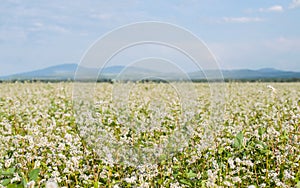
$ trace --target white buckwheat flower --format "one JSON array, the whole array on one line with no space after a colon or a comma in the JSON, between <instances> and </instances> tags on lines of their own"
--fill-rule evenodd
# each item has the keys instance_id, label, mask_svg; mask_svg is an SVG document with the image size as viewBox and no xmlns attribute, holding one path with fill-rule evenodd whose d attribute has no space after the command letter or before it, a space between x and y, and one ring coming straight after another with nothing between
<instances>
[{"instance_id":1,"label":"white buckwheat flower","mask_svg":"<svg viewBox=\"0 0 300 188\"><path fill-rule=\"evenodd\" d=\"M45 187L48 188L59 188L58 184L55 182L51 180L47 182Z\"/></svg>"},{"instance_id":2,"label":"white buckwheat flower","mask_svg":"<svg viewBox=\"0 0 300 188\"><path fill-rule=\"evenodd\" d=\"M272 92L276 93L276 90L273 86L269 85L266 87L272 90Z\"/></svg>"},{"instance_id":3,"label":"white buckwheat flower","mask_svg":"<svg viewBox=\"0 0 300 188\"><path fill-rule=\"evenodd\" d=\"M29 181L31 182L28 182L26 187L29 188L34 188L35 182L33 181Z\"/></svg>"},{"instance_id":4,"label":"white buckwheat flower","mask_svg":"<svg viewBox=\"0 0 300 188\"><path fill-rule=\"evenodd\" d=\"M234 162L232 158L229 158L228 161L229 164L231 169L234 169L235 167Z\"/></svg>"}]
</instances>

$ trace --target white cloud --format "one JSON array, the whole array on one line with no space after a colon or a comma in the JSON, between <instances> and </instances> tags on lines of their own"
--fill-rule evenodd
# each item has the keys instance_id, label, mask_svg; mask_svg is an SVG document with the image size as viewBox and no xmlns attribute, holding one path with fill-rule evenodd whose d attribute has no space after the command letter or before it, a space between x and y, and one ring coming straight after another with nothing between
<instances>
[{"instance_id":1,"label":"white cloud","mask_svg":"<svg viewBox=\"0 0 300 188\"><path fill-rule=\"evenodd\" d=\"M50 25L46 28L49 30L54 32L63 33L68 33L69 31L64 27L57 25Z\"/></svg>"},{"instance_id":2,"label":"white cloud","mask_svg":"<svg viewBox=\"0 0 300 188\"><path fill-rule=\"evenodd\" d=\"M255 22L259 22L266 21L262 18L256 17L223 17L223 19L222 20L227 23L244 23Z\"/></svg>"},{"instance_id":3,"label":"white cloud","mask_svg":"<svg viewBox=\"0 0 300 188\"><path fill-rule=\"evenodd\" d=\"M265 46L275 51L284 52L299 52L300 50L300 38L292 38L281 37L271 40L265 42Z\"/></svg>"},{"instance_id":4,"label":"white cloud","mask_svg":"<svg viewBox=\"0 0 300 188\"><path fill-rule=\"evenodd\" d=\"M67 29L59 25L55 24L45 24L41 22L34 22L31 27L30 26L27 30L30 32L37 32L41 31L43 32L47 31L61 33L67 33L68 31Z\"/></svg>"},{"instance_id":5,"label":"white cloud","mask_svg":"<svg viewBox=\"0 0 300 188\"><path fill-rule=\"evenodd\" d=\"M293 0L290 5L289 8L291 8L291 9L300 7L300 0Z\"/></svg>"},{"instance_id":6,"label":"white cloud","mask_svg":"<svg viewBox=\"0 0 300 188\"><path fill-rule=\"evenodd\" d=\"M262 12L283 12L284 9L283 8L281 5L276 5L272 6L268 8L260 8L259 11Z\"/></svg>"}]
</instances>

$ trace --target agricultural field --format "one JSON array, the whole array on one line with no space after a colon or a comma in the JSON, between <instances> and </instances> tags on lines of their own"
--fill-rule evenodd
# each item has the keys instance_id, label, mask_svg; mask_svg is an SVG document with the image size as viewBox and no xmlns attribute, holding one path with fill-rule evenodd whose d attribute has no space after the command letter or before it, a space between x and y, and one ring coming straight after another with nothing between
<instances>
[{"instance_id":1,"label":"agricultural field","mask_svg":"<svg viewBox=\"0 0 300 188\"><path fill-rule=\"evenodd\" d=\"M73 91L73 83L0 83L0 187L51 187L88 187L242 187L300 187L300 83L225 83L226 92L222 93L222 105L211 108L211 91L208 83L194 83L193 87L197 94L196 100L186 100L186 109L180 108L180 98L168 83L141 83L133 84L131 92L125 104L115 108L111 95L116 84L98 83L94 86L97 93L93 119L98 121L96 127L87 119L88 115L82 115L74 108ZM167 155L152 158L151 152L156 151L156 146L175 132L181 126L190 127L183 138L171 139L172 146L168 147ZM182 148L175 148L183 140ZM132 155L132 148L140 150ZM104 131L105 135L98 132L99 127ZM110 149L112 156L104 154ZM215 118L212 111L217 111ZM110 147L110 142L114 147Z\"/></svg>"}]
</instances>

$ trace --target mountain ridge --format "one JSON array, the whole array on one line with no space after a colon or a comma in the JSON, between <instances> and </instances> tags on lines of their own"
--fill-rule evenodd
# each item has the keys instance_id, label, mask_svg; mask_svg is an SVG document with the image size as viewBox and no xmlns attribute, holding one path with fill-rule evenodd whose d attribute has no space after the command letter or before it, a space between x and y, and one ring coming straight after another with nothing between
<instances>
[{"instance_id":1,"label":"mountain ridge","mask_svg":"<svg viewBox=\"0 0 300 188\"><path fill-rule=\"evenodd\" d=\"M77 76L80 80L81 77L86 79L88 78L92 78L98 75L100 69L84 67L77 64L60 64L58 65L52 66L41 69L15 74L0 77L0 80L4 81L7 80L69 80L73 80L75 74L77 70L80 70ZM300 72L291 71L287 71L271 68L262 68L257 70L249 69L235 69L213 70L206 70L204 75L204 73L200 71L191 72L187 73L190 78L195 80L202 79L206 79L205 75L211 76L216 75L221 71L223 75L224 79L273 79L291 79L293 78L300 79ZM155 75L162 75L165 77L172 79L177 79L175 78L180 76L172 73L165 73L153 72L152 70L148 70L144 68L134 67L128 67L117 65L119 66L112 66L106 67L101 70L101 76L104 76L104 78L113 79L120 73L126 73L127 75L131 75L131 79L136 79L132 75L136 74L148 76Z\"/></svg>"}]
</instances>

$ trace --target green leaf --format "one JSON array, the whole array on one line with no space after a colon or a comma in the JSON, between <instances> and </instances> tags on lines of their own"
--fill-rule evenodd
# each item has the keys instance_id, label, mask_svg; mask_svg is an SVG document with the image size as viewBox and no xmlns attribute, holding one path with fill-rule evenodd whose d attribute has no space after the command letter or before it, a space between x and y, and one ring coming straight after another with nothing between
<instances>
[{"instance_id":1,"label":"green leaf","mask_svg":"<svg viewBox=\"0 0 300 188\"><path fill-rule=\"evenodd\" d=\"M11 179L4 179L4 181L3 179L1 184L4 186L5 186L9 184Z\"/></svg>"},{"instance_id":2,"label":"green leaf","mask_svg":"<svg viewBox=\"0 0 300 188\"><path fill-rule=\"evenodd\" d=\"M99 182L97 181L95 182L94 183L94 188L98 188L99 186Z\"/></svg>"},{"instance_id":3,"label":"green leaf","mask_svg":"<svg viewBox=\"0 0 300 188\"><path fill-rule=\"evenodd\" d=\"M27 185L27 181L22 174L22 181L21 181L23 185L23 187L26 187Z\"/></svg>"},{"instance_id":4,"label":"green leaf","mask_svg":"<svg viewBox=\"0 0 300 188\"><path fill-rule=\"evenodd\" d=\"M163 154L159 156L159 160L166 160L167 158L168 157L164 154Z\"/></svg>"},{"instance_id":5,"label":"green leaf","mask_svg":"<svg viewBox=\"0 0 300 188\"><path fill-rule=\"evenodd\" d=\"M240 148L244 145L243 144L244 137L242 132L239 132L236 136L234 140L233 146L236 148Z\"/></svg>"},{"instance_id":6,"label":"green leaf","mask_svg":"<svg viewBox=\"0 0 300 188\"><path fill-rule=\"evenodd\" d=\"M0 174L6 176L13 175L15 171L15 168L10 168L5 171L2 171Z\"/></svg>"},{"instance_id":7,"label":"green leaf","mask_svg":"<svg viewBox=\"0 0 300 188\"><path fill-rule=\"evenodd\" d=\"M158 182L159 185L162 185L164 180L163 179L159 179Z\"/></svg>"},{"instance_id":8,"label":"green leaf","mask_svg":"<svg viewBox=\"0 0 300 188\"><path fill-rule=\"evenodd\" d=\"M300 188L300 181L296 184L296 188Z\"/></svg>"},{"instance_id":9,"label":"green leaf","mask_svg":"<svg viewBox=\"0 0 300 188\"><path fill-rule=\"evenodd\" d=\"M39 168L37 169L33 169L29 174L29 181L33 181L31 180L36 181L37 180L40 170Z\"/></svg>"},{"instance_id":10,"label":"green leaf","mask_svg":"<svg viewBox=\"0 0 300 188\"><path fill-rule=\"evenodd\" d=\"M225 147L220 147L218 151L218 154L222 154L225 149L223 148Z\"/></svg>"},{"instance_id":11,"label":"green leaf","mask_svg":"<svg viewBox=\"0 0 300 188\"><path fill-rule=\"evenodd\" d=\"M261 136L265 133L266 129L262 127L259 127L258 132L259 135Z\"/></svg>"},{"instance_id":12,"label":"green leaf","mask_svg":"<svg viewBox=\"0 0 300 188\"><path fill-rule=\"evenodd\" d=\"M192 178L194 178L198 175L192 171L190 171L186 174L189 179Z\"/></svg>"},{"instance_id":13,"label":"green leaf","mask_svg":"<svg viewBox=\"0 0 300 188\"><path fill-rule=\"evenodd\" d=\"M192 187L192 185L188 180L184 179L180 179L179 182L181 183L189 186Z\"/></svg>"},{"instance_id":14,"label":"green leaf","mask_svg":"<svg viewBox=\"0 0 300 188\"><path fill-rule=\"evenodd\" d=\"M16 188L16 185L14 184L11 184L7 185L7 188Z\"/></svg>"},{"instance_id":15,"label":"green leaf","mask_svg":"<svg viewBox=\"0 0 300 188\"><path fill-rule=\"evenodd\" d=\"M6 186L8 187L6 188L19 188L24 187L22 185L18 184L10 184Z\"/></svg>"},{"instance_id":16,"label":"green leaf","mask_svg":"<svg viewBox=\"0 0 300 188\"><path fill-rule=\"evenodd\" d=\"M179 169L181 167L179 165L175 165L174 164L173 169Z\"/></svg>"}]
</instances>

